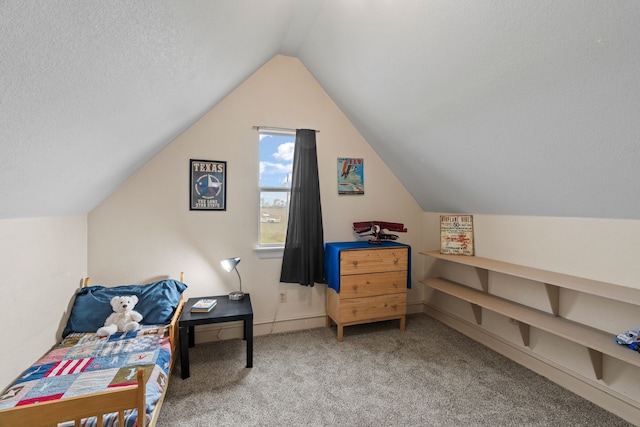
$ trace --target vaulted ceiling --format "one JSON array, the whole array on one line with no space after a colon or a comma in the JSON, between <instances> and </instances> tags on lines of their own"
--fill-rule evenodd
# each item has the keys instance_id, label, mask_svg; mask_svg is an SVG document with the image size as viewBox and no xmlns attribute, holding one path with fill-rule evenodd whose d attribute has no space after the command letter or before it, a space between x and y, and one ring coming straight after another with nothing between
<instances>
[{"instance_id":1,"label":"vaulted ceiling","mask_svg":"<svg viewBox=\"0 0 640 427\"><path fill-rule=\"evenodd\" d=\"M494 214L640 219L640 2L617 0L268 0L135 0L1 0L0 5L0 219L88 213L127 178L277 53L297 57L399 178L425 211Z\"/></svg>"}]
</instances>

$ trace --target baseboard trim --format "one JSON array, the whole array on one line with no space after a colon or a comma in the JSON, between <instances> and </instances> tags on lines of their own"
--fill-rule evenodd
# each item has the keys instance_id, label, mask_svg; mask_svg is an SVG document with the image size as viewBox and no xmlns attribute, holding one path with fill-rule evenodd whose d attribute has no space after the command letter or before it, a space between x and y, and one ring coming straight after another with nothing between
<instances>
[{"instance_id":1,"label":"baseboard trim","mask_svg":"<svg viewBox=\"0 0 640 427\"><path fill-rule=\"evenodd\" d=\"M282 318L258 322L254 322L254 336L268 335L274 333L281 333L322 327L326 327L326 314L317 315L313 315L291 318ZM197 326L195 337L196 343L210 342L228 339L237 339L242 338L243 330L241 322L230 322L228 323L219 323ZM407 304L407 314L416 314L424 312L424 304L421 302L415 303Z\"/></svg>"},{"instance_id":2,"label":"baseboard trim","mask_svg":"<svg viewBox=\"0 0 640 427\"><path fill-rule=\"evenodd\" d=\"M326 325L326 315L311 315L313 316L280 319L272 321L254 322L253 327L254 337L264 335L275 333L281 333L323 327ZM243 325L241 321L236 322L218 323L196 326L195 343L199 343L242 338L243 334Z\"/></svg>"},{"instance_id":3,"label":"baseboard trim","mask_svg":"<svg viewBox=\"0 0 640 427\"><path fill-rule=\"evenodd\" d=\"M507 340L480 327L442 310L435 306L425 303L424 312L435 319L533 371L547 378L557 384L636 425L640 419L640 403L625 396L593 380L586 378L567 368L530 351L523 347L519 347Z\"/></svg>"}]
</instances>

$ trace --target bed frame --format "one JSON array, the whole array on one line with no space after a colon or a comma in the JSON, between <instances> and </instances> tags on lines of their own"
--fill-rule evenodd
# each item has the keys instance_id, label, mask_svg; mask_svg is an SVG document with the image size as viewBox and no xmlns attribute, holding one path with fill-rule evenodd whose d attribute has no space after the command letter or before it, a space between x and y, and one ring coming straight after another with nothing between
<instances>
[{"instance_id":1,"label":"bed frame","mask_svg":"<svg viewBox=\"0 0 640 427\"><path fill-rule=\"evenodd\" d=\"M39 403L0 410L0 426L53 427L59 423L73 421L75 427L81 427L81 419L97 416L97 427L103 427L103 415L111 413L118 413L118 425L123 425L124 419L124 411L128 409L138 409L138 414L146 412L144 371L139 370L137 374L137 385L119 388L113 391L100 392L48 402ZM184 300L182 296L169 325L169 335L171 350L171 357L168 375L169 380L179 352L178 322L184 306ZM151 415L151 419L147 427L155 427L167 389L165 388ZM90 278L86 277L83 281L82 287L90 286ZM180 273L180 281L184 282L184 273Z\"/></svg>"}]
</instances>

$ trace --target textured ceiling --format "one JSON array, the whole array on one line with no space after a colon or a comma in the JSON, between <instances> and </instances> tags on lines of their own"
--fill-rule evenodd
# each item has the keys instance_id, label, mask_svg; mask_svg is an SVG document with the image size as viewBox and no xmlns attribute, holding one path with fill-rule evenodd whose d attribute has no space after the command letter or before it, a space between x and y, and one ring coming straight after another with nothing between
<instances>
[{"instance_id":1,"label":"textured ceiling","mask_svg":"<svg viewBox=\"0 0 640 427\"><path fill-rule=\"evenodd\" d=\"M556 1L406 0L266 0L205 1L187 0L83 0L0 0L0 218L34 217L88 213L139 168L273 56L279 54L297 56L426 211L640 219L640 3L631 1L573 0Z\"/></svg>"}]
</instances>

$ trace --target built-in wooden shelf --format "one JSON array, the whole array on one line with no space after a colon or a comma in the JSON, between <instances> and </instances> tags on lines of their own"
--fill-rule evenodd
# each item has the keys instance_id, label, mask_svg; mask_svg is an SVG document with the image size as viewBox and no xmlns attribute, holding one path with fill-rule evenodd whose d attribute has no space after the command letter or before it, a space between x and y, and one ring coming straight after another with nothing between
<instances>
[{"instance_id":1,"label":"built-in wooden shelf","mask_svg":"<svg viewBox=\"0 0 640 427\"><path fill-rule=\"evenodd\" d=\"M488 292L488 271L494 272L544 283L546 287L553 313L557 315L559 288L563 288L636 305L640 305L640 290L633 288L613 284L524 266L475 256L445 255L437 251L427 251L419 253L438 259L453 262L459 264L475 267L481 280L484 292Z\"/></svg>"},{"instance_id":2,"label":"built-in wooden shelf","mask_svg":"<svg viewBox=\"0 0 640 427\"><path fill-rule=\"evenodd\" d=\"M437 251L419 252L434 258L469 266L476 267L482 286L482 291L442 278L426 278L420 282L434 289L470 303L478 326L482 324L482 308L495 312L517 321L524 346L529 347L530 328L533 327L558 336L586 347L597 379L603 379L603 355L607 355L630 364L640 367L640 353L633 351L626 347L615 343L614 337L610 334L559 316L559 288L565 288L602 297L640 305L640 290L542 270L474 256L443 255ZM549 298L552 314L492 295L488 291L488 271L490 271L527 279L544 284Z\"/></svg>"}]
</instances>

